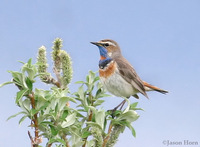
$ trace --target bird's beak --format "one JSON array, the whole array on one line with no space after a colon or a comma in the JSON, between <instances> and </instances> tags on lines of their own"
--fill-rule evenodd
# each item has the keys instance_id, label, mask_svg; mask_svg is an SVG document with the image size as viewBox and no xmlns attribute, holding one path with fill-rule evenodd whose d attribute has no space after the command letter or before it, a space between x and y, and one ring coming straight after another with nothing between
<instances>
[{"instance_id":1,"label":"bird's beak","mask_svg":"<svg viewBox=\"0 0 200 147\"><path fill-rule=\"evenodd\" d=\"M98 46L102 46L102 44L98 42L90 42L90 43L95 45Z\"/></svg>"}]
</instances>

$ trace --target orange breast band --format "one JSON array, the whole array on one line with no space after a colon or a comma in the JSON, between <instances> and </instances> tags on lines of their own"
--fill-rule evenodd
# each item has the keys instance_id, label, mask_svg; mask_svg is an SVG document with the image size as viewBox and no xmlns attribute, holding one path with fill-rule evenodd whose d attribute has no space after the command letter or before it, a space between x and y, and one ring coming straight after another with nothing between
<instances>
[{"instance_id":1,"label":"orange breast band","mask_svg":"<svg viewBox=\"0 0 200 147\"><path fill-rule=\"evenodd\" d=\"M115 72L116 64L115 62L111 62L108 66L109 67L105 67L105 69L99 69L99 73L100 77L108 78L110 76Z\"/></svg>"}]
</instances>

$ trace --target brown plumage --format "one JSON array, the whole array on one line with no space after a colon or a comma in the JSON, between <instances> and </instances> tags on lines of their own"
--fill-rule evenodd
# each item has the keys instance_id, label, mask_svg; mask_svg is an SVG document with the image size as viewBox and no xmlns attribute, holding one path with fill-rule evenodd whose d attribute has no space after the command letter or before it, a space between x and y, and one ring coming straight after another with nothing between
<instances>
[{"instance_id":1,"label":"brown plumage","mask_svg":"<svg viewBox=\"0 0 200 147\"><path fill-rule=\"evenodd\" d=\"M100 69L99 68L100 77L104 86L105 86L107 90L117 96L122 96L127 97L134 96L135 98L139 98L137 94L137 93L141 93L142 94L146 97L148 98L146 91L156 91L164 94L168 92L157 87L151 85L146 82L142 81L134 69L128 61L122 56L120 48L118 44L113 40L109 39L105 39L98 42L90 42L93 44L97 45L99 48L101 57L100 62L102 63L107 60L111 62L106 62L106 66ZM113 65L117 65L116 66L114 71ZM105 75L109 75L110 76L105 76ZM132 88L132 93L131 91Z\"/></svg>"}]
</instances>

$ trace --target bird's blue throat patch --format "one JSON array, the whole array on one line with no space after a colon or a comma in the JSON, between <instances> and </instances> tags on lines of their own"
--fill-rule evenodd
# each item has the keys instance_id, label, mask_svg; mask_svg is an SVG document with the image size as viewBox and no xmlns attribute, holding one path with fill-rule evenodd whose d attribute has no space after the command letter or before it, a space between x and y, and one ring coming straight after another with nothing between
<instances>
[{"instance_id":1,"label":"bird's blue throat patch","mask_svg":"<svg viewBox=\"0 0 200 147\"><path fill-rule=\"evenodd\" d=\"M103 68L107 66L107 64L108 64L113 60L108 56L107 51L107 49L102 46L98 46L99 48L101 59L99 62L99 68L103 69Z\"/></svg>"},{"instance_id":2,"label":"bird's blue throat patch","mask_svg":"<svg viewBox=\"0 0 200 147\"><path fill-rule=\"evenodd\" d=\"M108 54L107 56L107 52L106 48L105 48L102 46L98 46L100 53L100 55L106 58L107 58Z\"/></svg>"}]
</instances>

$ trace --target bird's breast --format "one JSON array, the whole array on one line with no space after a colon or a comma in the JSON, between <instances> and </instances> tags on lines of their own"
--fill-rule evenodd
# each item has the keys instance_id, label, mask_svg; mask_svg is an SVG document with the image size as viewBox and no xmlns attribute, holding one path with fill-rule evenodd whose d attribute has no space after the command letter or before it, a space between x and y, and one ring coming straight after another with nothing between
<instances>
[{"instance_id":1,"label":"bird's breast","mask_svg":"<svg viewBox=\"0 0 200 147\"><path fill-rule=\"evenodd\" d=\"M109 77L113 74L114 74L115 71L117 67L116 62L112 61L111 62L107 64L104 68L100 68L99 71L99 76L104 78L108 78Z\"/></svg>"},{"instance_id":2,"label":"bird's breast","mask_svg":"<svg viewBox=\"0 0 200 147\"><path fill-rule=\"evenodd\" d=\"M117 68L117 63L113 61L111 61L107 66L102 69L100 67L99 71L99 75L102 83L107 90L111 93L116 96L125 97L130 97L130 96L135 94L136 92L132 85L129 83L122 77L121 76Z\"/></svg>"}]
</instances>

